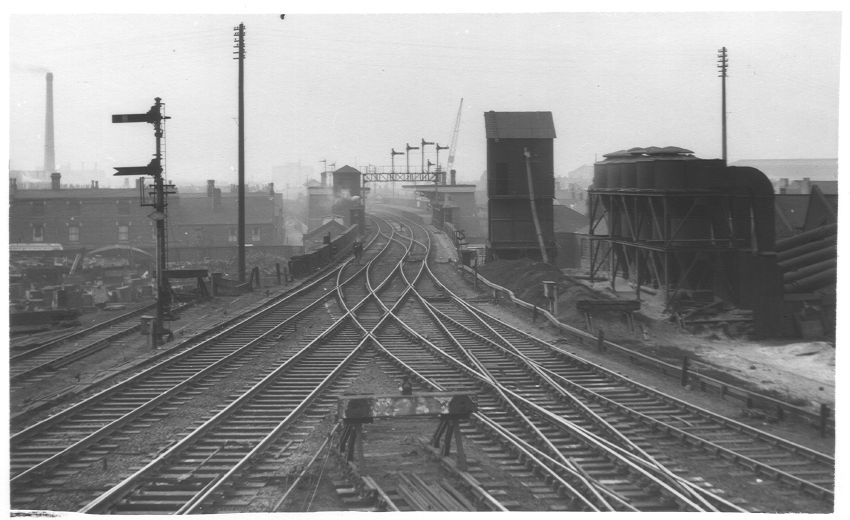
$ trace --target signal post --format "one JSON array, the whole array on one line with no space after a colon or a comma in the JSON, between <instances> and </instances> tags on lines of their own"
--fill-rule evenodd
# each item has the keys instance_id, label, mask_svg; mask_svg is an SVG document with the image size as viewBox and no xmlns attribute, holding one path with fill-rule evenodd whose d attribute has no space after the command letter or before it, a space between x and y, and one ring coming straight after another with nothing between
<instances>
[{"instance_id":1,"label":"signal post","mask_svg":"<svg viewBox=\"0 0 850 520\"><path fill-rule=\"evenodd\" d=\"M161 345L161 337L164 330L163 323L167 315L166 306L170 301L170 292L166 275L166 194L163 176L161 142L163 135L163 121L171 118L162 114L162 105L161 98L155 97L155 103L146 114L118 114L112 116L112 123L149 123L154 126L155 144L155 152L154 157L147 166L127 167L116 167L114 176L152 176L154 180L154 203L146 203L143 190L141 194L141 206L153 206L154 212L148 216L155 221L156 229L156 285L157 289L156 310L156 317L153 326L153 347Z\"/></svg>"}]
</instances>

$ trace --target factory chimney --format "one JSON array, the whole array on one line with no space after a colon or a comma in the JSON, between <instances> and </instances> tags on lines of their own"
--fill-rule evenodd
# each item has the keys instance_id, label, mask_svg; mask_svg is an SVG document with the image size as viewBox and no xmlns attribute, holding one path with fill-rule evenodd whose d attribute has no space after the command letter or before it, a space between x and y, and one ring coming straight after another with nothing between
<instances>
[{"instance_id":1,"label":"factory chimney","mask_svg":"<svg viewBox=\"0 0 850 520\"><path fill-rule=\"evenodd\" d=\"M55 169L55 155L54 132L53 109L53 74L49 71L46 75L46 103L45 134L44 173L52 173Z\"/></svg>"},{"instance_id":2,"label":"factory chimney","mask_svg":"<svg viewBox=\"0 0 850 520\"><path fill-rule=\"evenodd\" d=\"M61 184L60 185L61 179L61 173L57 172L53 172L52 174L51 172L51 189L55 191L56 190L60 190Z\"/></svg>"}]
</instances>

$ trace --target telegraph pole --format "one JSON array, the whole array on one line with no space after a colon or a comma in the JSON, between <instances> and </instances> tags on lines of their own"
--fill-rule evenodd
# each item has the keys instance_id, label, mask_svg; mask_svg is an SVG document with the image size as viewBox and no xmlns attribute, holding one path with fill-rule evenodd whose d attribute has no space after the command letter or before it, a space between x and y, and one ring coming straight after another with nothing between
<instances>
[{"instance_id":1,"label":"telegraph pole","mask_svg":"<svg viewBox=\"0 0 850 520\"><path fill-rule=\"evenodd\" d=\"M720 71L720 76L722 80L722 157L724 164L727 164L727 122L726 99L726 83L728 63L727 48L723 46L718 52L718 64L717 66Z\"/></svg>"},{"instance_id":2,"label":"telegraph pole","mask_svg":"<svg viewBox=\"0 0 850 520\"><path fill-rule=\"evenodd\" d=\"M244 74L245 44L244 40L245 30L245 24L241 23L234 29L236 56L238 63L238 187L238 222L237 226L238 254L238 273L240 282L245 282L246 275L245 256L245 174L244 151L244 130L245 126L244 115Z\"/></svg>"}]
</instances>

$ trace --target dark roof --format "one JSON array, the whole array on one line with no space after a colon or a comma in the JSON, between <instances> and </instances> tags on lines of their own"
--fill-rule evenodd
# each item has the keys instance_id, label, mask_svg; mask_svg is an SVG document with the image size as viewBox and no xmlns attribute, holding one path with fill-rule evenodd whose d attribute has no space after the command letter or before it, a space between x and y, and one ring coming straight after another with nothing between
<instances>
[{"instance_id":1,"label":"dark roof","mask_svg":"<svg viewBox=\"0 0 850 520\"><path fill-rule=\"evenodd\" d=\"M310 240L318 236L324 236L330 231L333 239L334 238L346 230L347 228L336 220L330 220L313 230L303 234L304 240Z\"/></svg>"},{"instance_id":2,"label":"dark roof","mask_svg":"<svg viewBox=\"0 0 850 520\"><path fill-rule=\"evenodd\" d=\"M809 195L799 195L777 194L774 198L774 204L777 222L776 221L777 236L781 238L798 233L805 223L805 219L810 200Z\"/></svg>"},{"instance_id":3,"label":"dark roof","mask_svg":"<svg viewBox=\"0 0 850 520\"><path fill-rule=\"evenodd\" d=\"M63 188L58 190L48 189L20 189L20 188L9 194L12 199L30 199L34 200L51 199L98 199L103 198L110 199L133 198L138 199L139 193L138 188L95 188L67 189Z\"/></svg>"},{"instance_id":4,"label":"dark roof","mask_svg":"<svg viewBox=\"0 0 850 520\"><path fill-rule=\"evenodd\" d=\"M674 146L659 147L652 146L644 148L637 147L626 150L621 150L602 155L609 159L638 157L643 156L675 156L693 154L694 152L690 150Z\"/></svg>"},{"instance_id":5,"label":"dark roof","mask_svg":"<svg viewBox=\"0 0 850 520\"><path fill-rule=\"evenodd\" d=\"M576 232L583 227L588 225L589 221L588 217L567 206L556 204L552 206L553 210L553 218L554 232Z\"/></svg>"},{"instance_id":6,"label":"dark roof","mask_svg":"<svg viewBox=\"0 0 850 520\"><path fill-rule=\"evenodd\" d=\"M334 171L333 173L355 173L360 174L359 170L356 169L348 165L344 165L344 166Z\"/></svg>"},{"instance_id":7,"label":"dark roof","mask_svg":"<svg viewBox=\"0 0 850 520\"><path fill-rule=\"evenodd\" d=\"M551 112L500 112L490 111L484 113L486 135L486 139L521 139L525 138L544 139L552 139L556 137L552 114Z\"/></svg>"}]
</instances>

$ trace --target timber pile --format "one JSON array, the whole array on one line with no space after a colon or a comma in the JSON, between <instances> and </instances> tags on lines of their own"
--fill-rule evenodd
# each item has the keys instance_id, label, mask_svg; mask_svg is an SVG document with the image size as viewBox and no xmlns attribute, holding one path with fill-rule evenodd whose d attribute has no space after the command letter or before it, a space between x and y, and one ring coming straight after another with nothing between
<instances>
[{"instance_id":1,"label":"timber pile","mask_svg":"<svg viewBox=\"0 0 850 520\"><path fill-rule=\"evenodd\" d=\"M416 475L411 473L400 472L396 474L398 478L397 492L414 510L425 511L476 511L475 506L471 503L446 480L442 479L435 483L427 483Z\"/></svg>"}]
</instances>

